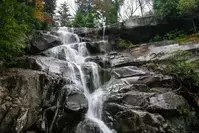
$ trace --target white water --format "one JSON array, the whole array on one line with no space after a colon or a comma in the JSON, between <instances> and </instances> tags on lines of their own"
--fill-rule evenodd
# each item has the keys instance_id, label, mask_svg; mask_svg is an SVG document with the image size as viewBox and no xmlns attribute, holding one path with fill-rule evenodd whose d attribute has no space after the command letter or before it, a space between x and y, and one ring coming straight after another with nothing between
<instances>
[{"instance_id":1,"label":"white water","mask_svg":"<svg viewBox=\"0 0 199 133\"><path fill-rule=\"evenodd\" d=\"M105 41L105 35L106 29L106 25L107 24L103 23L103 41Z\"/></svg>"},{"instance_id":2,"label":"white water","mask_svg":"<svg viewBox=\"0 0 199 133\"><path fill-rule=\"evenodd\" d=\"M63 41L64 45L59 46L52 49L51 48L51 53L53 57L58 57L61 51L62 55L64 50L64 57L68 62L68 70L66 71L70 72L66 75L71 79L71 84L73 84L78 88L79 88L83 89L84 93L85 96L88 101L88 111L86 114L86 118L98 124L99 128L104 132L102 133L113 133L105 124L102 120L102 116L103 104L105 96L105 92L100 88L101 83L99 73L98 66L96 63L92 62L85 62L86 56L90 55L89 54L86 47L86 43L78 41L80 40L78 36L72 33L68 32L68 28L61 28L58 32L60 35L60 39ZM91 88L95 90L93 93L90 93L89 88L87 85L86 79L86 75L84 74L82 66L85 63L90 66L92 73L92 81L94 88ZM70 44L74 39L72 40L71 37L75 39L75 41Z\"/></svg>"}]
</instances>

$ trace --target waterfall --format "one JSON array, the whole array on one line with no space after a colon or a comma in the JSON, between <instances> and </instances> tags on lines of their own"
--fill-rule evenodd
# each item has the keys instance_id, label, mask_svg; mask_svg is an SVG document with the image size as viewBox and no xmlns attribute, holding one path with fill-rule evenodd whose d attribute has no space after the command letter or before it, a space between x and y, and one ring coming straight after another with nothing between
<instances>
[{"instance_id":1,"label":"waterfall","mask_svg":"<svg viewBox=\"0 0 199 133\"><path fill-rule=\"evenodd\" d=\"M106 27L105 21L103 24L103 41L105 41L105 37Z\"/></svg>"},{"instance_id":2,"label":"waterfall","mask_svg":"<svg viewBox=\"0 0 199 133\"><path fill-rule=\"evenodd\" d=\"M99 73L98 66L96 63L92 62L85 62L85 60L89 54L89 53L86 47L86 43L84 42L80 42L79 36L73 33L69 32L69 29L65 27L62 27L58 32L60 36L60 38L63 42L64 44L60 46L55 47L50 50L50 56L63 59L67 61L68 66L65 75L66 76L72 81L69 83L76 87L82 89L81 91L83 91L86 98L88 102L88 110L86 114L85 118L90 120L96 123L103 133L113 133L106 125L102 120L102 114L104 98L106 97L104 90L99 86L101 85ZM83 69L84 64L85 64L90 67L89 68L91 72L90 78L94 88L90 88L95 91L94 92L90 92L89 90L89 86L87 86L86 76L87 76Z\"/></svg>"}]
</instances>

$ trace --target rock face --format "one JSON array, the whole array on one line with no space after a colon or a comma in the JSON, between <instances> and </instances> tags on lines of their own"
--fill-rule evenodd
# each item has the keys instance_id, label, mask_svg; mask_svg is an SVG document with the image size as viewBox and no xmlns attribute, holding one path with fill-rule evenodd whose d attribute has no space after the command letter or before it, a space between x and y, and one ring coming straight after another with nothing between
<instances>
[{"instance_id":1,"label":"rock face","mask_svg":"<svg viewBox=\"0 0 199 133\"><path fill-rule=\"evenodd\" d=\"M135 57L137 62L145 62L155 60L163 60L171 56L173 52L180 51L190 51L199 49L199 44L183 44L185 45L176 44L164 45L164 42L159 43L161 44L157 44L151 45L143 44L140 46L136 48L131 50L132 55Z\"/></svg>"},{"instance_id":2,"label":"rock face","mask_svg":"<svg viewBox=\"0 0 199 133\"><path fill-rule=\"evenodd\" d=\"M42 112L41 111L43 95L43 91L52 87L52 88L59 84L59 80L53 78L49 76L44 73L30 70L18 69L12 69L2 74L2 75L0 79L0 105L1 103L0 109L1 111L0 116L0 132L3 133L21 133L25 131L39 120L40 116Z\"/></svg>"},{"instance_id":3,"label":"rock face","mask_svg":"<svg viewBox=\"0 0 199 133\"><path fill-rule=\"evenodd\" d=\"M105 84L105 88L107 88L110 93L106 100L104 104L104 120L111 128L116 129L117 132L122 133L149 133L147 132L156 133L175 133L177 132L173 126L166 122L180 116L181 116L184 109L189 110L190 109L188 103L182 96L175 94L172 90L174 83L171 77L155 73L139 67L143 62L141 60L141 63L135 58L130 55L121 53L113 55L105 56L102 58L108 58L109 64L113 67L111 71L113 79L109 81L109 83Z\"/></svg>"},{"instance_id":4,"label":"rock face","mask_svg":"<svg viewBox=\"0 0 199 133\"><path fill-rule=\"evenodd\" d=\"M35 35L32 40L30 46L29 50L31 54L32 53L33 54L38 53L40 52L56 46L62 45L62 42L57 36L46 33L44 33L46 34L42 33L39 35Z\"/></svg>"},{"instance_id":5,"label":"rock face","mask_svg":"<svg viewBox=\"0 0 199 133\"><path fill-rule=\"evenodd\" d=\"M53 54L46 50L38 56L28 56L17 59L17 68L9 68L5 71L0 73L0 133L103 133L98 124L85 117L88 107L88 101L84 94L83 89L79 86L75 85L73 81L68 75L75 73L78 78L82 77L76 65L73 72L68 69L71 65L60 50L58 56L48 57ZM186 119L177 119L183 117L185 111L189 111L190 107L187 101L181 96L174 92L175 84L172 77L153 72L141 67L142 64L153 59L145 60L140 60L140 55L136 53L110 52L106 52L100 44L93 43L86 45L89 51L92 55L86 59L87 62L81 64L82 70L85 74L85 82L91 89L89 90L91 94L95 91L93 82L91 82L96 75L92 76L91 70L93 69L93 65L90 61L98 63L100 76L102 83L101 87L105 92L102 115L102 119L109 128L112 129L112 133L180 133L172 123L176 118L179 123L184 123ZM43 48L35 51L40 52L50 47L42 47ZM145 53L150 54L145 48L142 52L145 56ZM94 48L100 55L92 53ZM48 39L49 42L54 42L53 39ZM139 48L135 48L133 51L139 51ZM135 56L135 53L139 56ZM185 132L187 127L185 127Z\"/></svg>"},{"instance_id":6,"label":"rock face","mask_svg":"<svg viewBox=\"0 0 199 133\"><path fill-rule=\"evenodd\" d=\"M76 130L76 133L103 133L99 128L97 124L87 119L88 120L85 120L79 123Z\"/></svg>"}]
</instances>

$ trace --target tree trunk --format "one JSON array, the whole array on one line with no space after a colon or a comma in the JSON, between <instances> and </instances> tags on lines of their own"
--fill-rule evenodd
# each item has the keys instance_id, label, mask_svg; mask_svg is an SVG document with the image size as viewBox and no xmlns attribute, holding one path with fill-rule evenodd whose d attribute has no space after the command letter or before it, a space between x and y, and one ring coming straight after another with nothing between
<instances>
[{"instance_id":1,"label":"tree trunk","mask_svg":"<svg viewBox=\"0 0 199 133\"><path fill-rule=\"evenodd\" d=\"M138 0L139 6L140 6L141 16L143 16L143 7L142 0Z\"/></svg>"}]
</instances>

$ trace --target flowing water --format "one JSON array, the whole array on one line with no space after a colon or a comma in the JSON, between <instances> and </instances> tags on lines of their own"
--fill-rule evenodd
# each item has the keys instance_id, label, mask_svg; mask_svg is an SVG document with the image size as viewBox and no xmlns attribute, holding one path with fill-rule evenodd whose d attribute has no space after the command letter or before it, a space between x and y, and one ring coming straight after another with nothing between
<instances>
[{"instance_id":1,"label":"flowing water","mask_svg":"<svg viewBox=\"0 0 199 133\"><path fill-rule=\"evenodd\" d=\"M80 41L79 37L76 34L69 32L68 28L61 28L58 32L60 36L60 38L63 42L64 44L60 46L55 47L51 49L51 56L59 58L60 58L61 55L61 58L66 60L68 65L67 68L66 76L70 78L72 84L76 87L82 89L86 98L88 102L88 110L86 114L86 119L89 119L97 124L100 129L103 133L113 133L105 124L102 120L103 101L106 96L104 90L99 86L101 85L99 73L98 66L96 63L92 62L85 62L85 60L89 54L89 53L86 47L86 43ZM87 76L83 70L83 65L86 65L90 66L91 72L90 78L94 88L89 88L89 86L87 86L86 76ZM90 89L95 90L93 91L95 92L90 92Z\"/></svg>"},{"instance_id":2,"label":"flowing water","mask_svg":"<svg viewBox=\"0 0 199 133\"><path fill-rule=\"evenodd\" d=\"M106 29L106 25L107 24L103 23L103 41L105 41L105 35Z\"/></svg>"}]
</instances>

